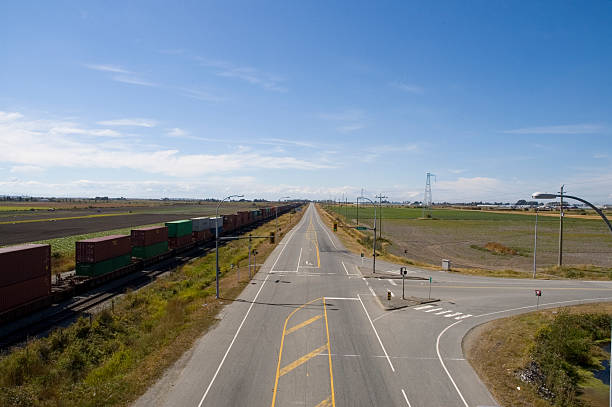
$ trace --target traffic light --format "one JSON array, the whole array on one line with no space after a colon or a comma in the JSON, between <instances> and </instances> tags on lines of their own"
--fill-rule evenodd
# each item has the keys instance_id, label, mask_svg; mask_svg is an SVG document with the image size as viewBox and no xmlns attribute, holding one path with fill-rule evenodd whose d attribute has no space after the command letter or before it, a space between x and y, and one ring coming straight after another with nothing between
<instances>
[{"instance_id":1,"label":"traffic light","mask_svg":"<svg viewBox=\"0 0 612 407\"><path fill-rule=\"evenodd\" d=\"M337 222L334 222L333 227L334 232L337 232L338 225Z\"/></svg>"},{"instance_id":2,"label":"traffic light","mask_svg":"<svg viewBox=\"0 0 612 407\"><path fill-rule=\"evenodd\" d=\"M275 243L275 232L270 232L270 243L273 244Z\"/></svg>"}]
</instances>

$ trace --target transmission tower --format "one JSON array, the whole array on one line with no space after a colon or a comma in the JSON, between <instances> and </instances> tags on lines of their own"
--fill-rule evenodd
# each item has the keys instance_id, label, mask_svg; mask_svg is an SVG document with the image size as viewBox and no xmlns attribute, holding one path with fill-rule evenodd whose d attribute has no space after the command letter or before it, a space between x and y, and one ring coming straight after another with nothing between
<instances>
[{"instance_id":1,"label":"transmission tower","mask_svg":"<svg viewBox=\"0 0 612 407\"><path fill-rule=\"evenodd\" d=\"M423 213L422 215L424 219L426 216L426 211L428 215L429 214L432 203L432 199L431 180L432 176L436 181L436 175L431 173L427 172L426 184L425 189L424 200L422 205L423 209Z\"/></svg>"}]
</instances>

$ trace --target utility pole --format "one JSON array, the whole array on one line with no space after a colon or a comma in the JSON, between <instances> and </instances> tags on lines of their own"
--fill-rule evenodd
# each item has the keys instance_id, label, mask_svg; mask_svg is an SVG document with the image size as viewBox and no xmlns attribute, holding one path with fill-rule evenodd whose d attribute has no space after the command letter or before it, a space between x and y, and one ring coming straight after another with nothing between
<instances>
[{"instance_id":1,"label":"utility pole","mask_svg":"<svg viewBox=\"0 0 612 407\"><path fill-rule=\"evenodd\" d=\"M426 217L425 212L429 213L432 202L431 178L432 177L434 177L434 181L436 178L435 174L434 174L427 172L426 175L426 183L424 196L424 200L422 204L423 209L422 216L424 218Z\"/></svg>"},{"instance_id":2,"label":"utility pole","mask_svg":"<svg viewBox=\"0 0 612 407\"><path fill-rule=\"evenodd\" d=\"M560 189L560 219L559 240L559 244L558 265L560 267L562 267L562 257L563 235L563 221L564 217L563 204L563 199L564 185L562 185Z\"/></svg>"},{"instance_id":3,"label":"utility pole","mask_svg":"<svg viewBox=\"0 0 612 407\"><path fill-rule=\"evenodd\" d=\"M389 197L385 196L382 196L382 193L377 196L374 198L379 198L379 207L380 211L379 224L379 238L383 239L382 238L382 199L386 199Z\"/></svg>"}]
</instances>

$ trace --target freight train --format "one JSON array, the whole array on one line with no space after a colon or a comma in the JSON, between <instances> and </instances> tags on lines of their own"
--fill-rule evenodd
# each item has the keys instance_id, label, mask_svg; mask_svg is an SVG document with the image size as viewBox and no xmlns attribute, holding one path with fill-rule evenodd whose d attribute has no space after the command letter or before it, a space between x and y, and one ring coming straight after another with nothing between
<instances>
[{"instance_id":1,"label":"freight train","mask_svg":"<svg viewBox=\"0 0 612 407\"><path fill-rule=\"evenodd\" d=\"M214 240L216 231L221 235L226 235L274 217L278 211L279 215L294 209L301 204L294 203L273 207L244 211L218 217L201 217L170 222L160 226L133 229L130 235L115 235L77 241L75 249L76 268L74 276L62 279L58 277L52 285L51 254L50 245L30 244L0 248L0 323L12 320L84 292L105 282L144 268L206 243Z\"/></svg>"}]
</instances>

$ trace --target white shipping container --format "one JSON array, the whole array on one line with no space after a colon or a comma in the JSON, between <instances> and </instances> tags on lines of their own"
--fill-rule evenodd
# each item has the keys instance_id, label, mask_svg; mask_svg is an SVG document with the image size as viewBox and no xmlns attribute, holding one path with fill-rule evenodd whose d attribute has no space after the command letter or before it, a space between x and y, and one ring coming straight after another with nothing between
<instances>
[{"instance_id":1,"label":"white shipping container","mask_svg":"<svg viewBox=\"0 0 612 407\"><path fill-rule=\"evenodd\" d=\"M223 227L223 217L212 217L210 218L209 219L209 228L214 230L216 224L216 227L221 228Z\"/></svg>"},{"instance_id":2,"label":"white shipping container","mask_svg":"<svg viewBox=\"0 0 612 407\"><path fill-rule=\"evenodd\" d=\"M192 230L195 231L203 231L211 228L210 223L210 221L208 217L196 217L198 218L193 218L191 219L192 223Z\"/></svg>"}]
</instances>

